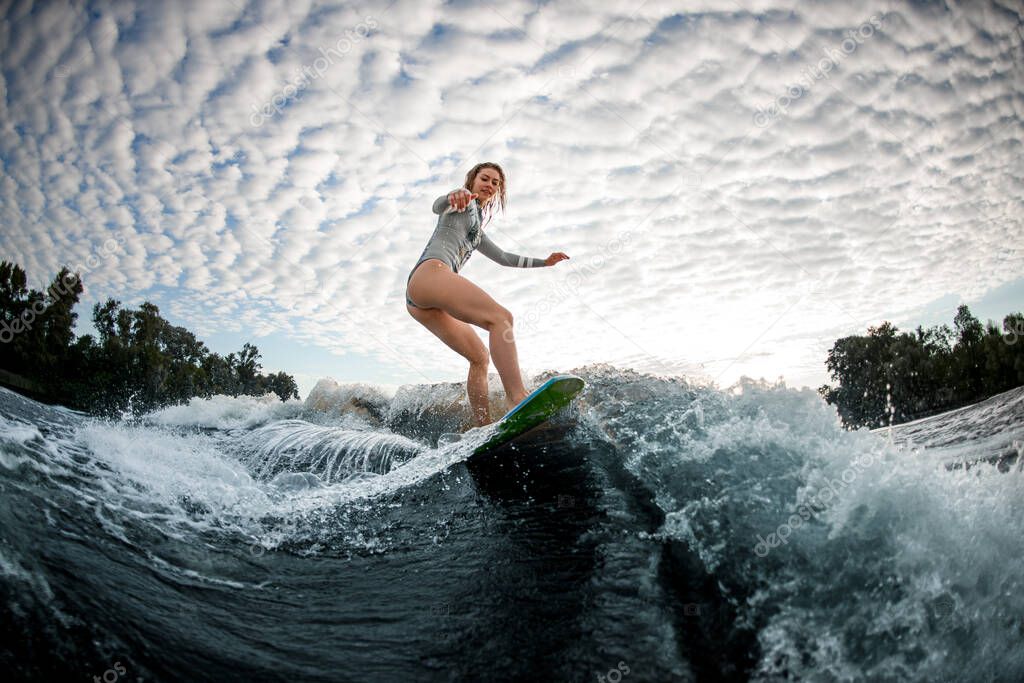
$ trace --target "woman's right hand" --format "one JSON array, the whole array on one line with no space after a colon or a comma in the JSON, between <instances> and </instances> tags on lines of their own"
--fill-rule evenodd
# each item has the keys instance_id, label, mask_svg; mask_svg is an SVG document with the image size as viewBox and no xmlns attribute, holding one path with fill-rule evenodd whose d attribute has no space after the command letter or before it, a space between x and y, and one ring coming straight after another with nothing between
<instances>
[{"instance_id":1,"label":"woman's right hand","mask_svg":"<svg viewBox=\"0 0 1024 683\"><path fill-rule=\"evenodd\" d=\"M468 190L464 188L460 188L453 191L448 195L449 204L457 211L463 211L468 205L470 201L478 197L477 193L472 193Z\"/></svg>"}]
</instances>

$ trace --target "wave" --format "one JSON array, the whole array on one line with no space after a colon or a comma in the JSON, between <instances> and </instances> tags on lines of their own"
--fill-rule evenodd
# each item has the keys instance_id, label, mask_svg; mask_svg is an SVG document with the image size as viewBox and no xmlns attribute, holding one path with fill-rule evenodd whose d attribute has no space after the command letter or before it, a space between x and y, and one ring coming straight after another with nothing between
<instances>
[{"instance_id":1,"label":"wave","mask_svg":"<svg viewBox=\"0 0 1024 683\"><path fill-rule=\"evenodd\" d=\"M277 599L308 605L333 604L334 581L354 581L354 561L369 581L346 599L352 613L402 624L411 647L463 672L482 675L495 647L507 654L509 672L533 671L518 659L547 662L545 672L608 671L602 652L621 652L640 680L713 677L737 680L938 679L970 670L989 680L1024 678L1024 658L1014 646L1024 625L1022 473L1017 463L1024 388L958 411L890 429L847 432L815 392L745 380L727 389L600 364L574 370L588 382L569 414L488 461L467 458L486 430L437 449L437 435L462 425L468 410L459 385L407 386L389 394L372 386L322 382L306 402L220 396L150 413L137 420L100 420L0 391L0 490L3 494L0 587L18 626L40 636L33 649L15 650L14 672L37 673L73 660L102 662L115 645L135 654L135 666L155 678L187 663L200 636L187 628L215 594L225 622L202 627L202 638L230 640L207 676L229 676L247 661L257 669L302 676L301 657L340 667L342 655L317 645L316 629L296 614L253 634L257 641L273 633L280 652L247 660L255 641L228 635L229 623L273 612ZM125 618L142 635L149 629L124 609L134 593L166 613L154 623L188 647L170 652L156 636L124 641ZM399 657L368 651L347 660L353 671L387 670L412 675ZM438 623L408 591L463 612L460 620ZM41 643L63 653L48 664L33 654ZM463 655L437 654L457 631ZM82 624L94 624L104 637L79 637ZM440 627L449 635L439 640L426 635ZM552 632L550 623L575 625Z\"/></svg>"}]
</instances>

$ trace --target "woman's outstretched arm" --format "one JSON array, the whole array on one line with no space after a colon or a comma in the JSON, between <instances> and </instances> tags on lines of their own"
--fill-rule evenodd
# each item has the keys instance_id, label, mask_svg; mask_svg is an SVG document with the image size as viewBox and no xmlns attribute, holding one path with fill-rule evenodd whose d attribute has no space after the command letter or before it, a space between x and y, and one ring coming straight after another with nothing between
<instances>
[{"instance_id":1,"label":"woman's outstretched arm","mask_svg":"<svg viewBox=\"0 0 1024 683\"><path fill-rule=\"evenodd\" d=\"M471 193L464 188L458 188L445 195L437 198L433 204L432 210L436 214L441 214L450 208L454 210L461 211L468 205L470 201L477 198L477 194Z\"/></svg>"},{"instance_id":2,"label":"woman's outstretched arm","mask_svg":"<svg viewBox=\"0 0 1024 683\"><path fill-rule=\"evenodd\" d=\"M548 259L544 259L522 256L504 251L499 247L485 234L482 238L477 249L487 257L503 266L528 268L529 267L540 267L550 265L554 263L549 263L556 254L552 254ZM559 252L557 254L565 258L569 258ZM562 259L558 258L555 262Z\"/></svg>"},{"instance_id":3,"label":"woman's outstretched arm","mask_svg":"<svg viewBox=\"0 0 1024 683\"><path fill-rule=\"evenodd\" d=\"M435 214L441 214L449 205L449 195L447 194L441 196L437 198L433 204L432 209Z\"/></svg>"}]
</instances>

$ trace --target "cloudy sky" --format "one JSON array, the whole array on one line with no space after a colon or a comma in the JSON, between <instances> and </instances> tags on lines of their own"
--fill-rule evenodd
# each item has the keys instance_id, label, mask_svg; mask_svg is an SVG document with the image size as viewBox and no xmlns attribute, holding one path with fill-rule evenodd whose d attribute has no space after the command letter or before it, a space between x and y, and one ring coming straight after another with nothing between
<instances>
[{"instance_id":1,"label":"cloudy sky","mask_svg":"<svg viewBox=\"0 0 1024 683\"><path fill-rule=\"evenodd\" d=\"M603 363L649 372L692 373L726 386L743 374L814 387L827 380L824 356L835 339L889 319L902 327L951 321L957 303L969 302L982 319L1024 309L1024 10L1017 1L828 3L763 0L442 3L407 0L358 3L222 0L116 3L4 1L0 34L3 97L0 101L0 256L23 264L38 287L63 264L81 265L86 286L78 331L88 333L91 303L112 296L134 307L146 299L222 353L256 342L268 369L294 373L304 393L321 377L389 385L464 380L467 363L407 315L403 295L406 278L436 224L431 201L460 184L468 168L481 160L501 163L508 174L509 208L487 230L500 247L532 257L564 250L572 259L543 270L504 268L475 253L462 272L515 314L521 363L527 373Z\"/></svg>"}]
</instances>

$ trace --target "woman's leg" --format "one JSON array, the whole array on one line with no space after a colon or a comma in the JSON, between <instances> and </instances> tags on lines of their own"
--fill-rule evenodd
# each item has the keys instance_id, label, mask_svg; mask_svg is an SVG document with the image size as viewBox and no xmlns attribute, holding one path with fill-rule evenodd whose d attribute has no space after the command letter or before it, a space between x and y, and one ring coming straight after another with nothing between
<instances>
[{"instance_id":1,"label":"woman's leg","mask_svg":"<svg viewBox=\"0 0 1024 683\"><path fill-rule=\"evenodd\" d=\"M408 312L448 346L467 359L470 364L467 382L467 389L474 427L490 423L489 413L488 376L489 354L478 335L468 323L457 320L439 308L417 308L407 305Z\"/></svg>"},{"instance_id":2,"label":"woman's leg","mask_svg":"<svg viewBox=\"0 0 1024 683\"><path fill-rule=\"evenodd\" d=\"M489 362L471 362L467 380L467 391L470 405L473 416L474 426L482 426L490 423L489 408L488 373Z\"/></svg>"},{"instance_id":3,"label":"woman's leg","mask_svg":"<svg viewBox=\"0 0 1024 683\"><path fill-rule=\"evenodd\" d=\"M523 382L514 338L512 314L496 302L483 290L465 278L451 271L449 267L440 261L431 259L423 262L408 282L408 291L419 306L439 308L457 320L488 330L490 355L502 381L509 407L516 405L528 395Z\"/></svg>"}]
</instances>

